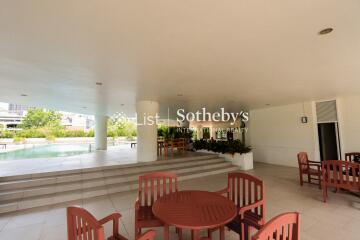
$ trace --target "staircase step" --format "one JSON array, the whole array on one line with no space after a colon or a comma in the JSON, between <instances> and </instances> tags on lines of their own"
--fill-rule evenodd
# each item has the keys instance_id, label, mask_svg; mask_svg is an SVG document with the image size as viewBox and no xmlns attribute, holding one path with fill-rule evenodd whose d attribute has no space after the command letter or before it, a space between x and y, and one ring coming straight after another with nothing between
<instances>
[{"instance_id":1,"label":"staircase step","mask_svg":"<svg viewBox=\"0 0 360 240\"><path fill-rule=\"evenodd\" d=\"M57 193L50 194L34 197L25 198L21 200L5 203L0 203L0 213L12 212L31 208L51 205L77 200L100 196L128 191L137 190L138 185L138 181L130 181L119 184L115 184L107 185L101 187L97 187L83 190L84 191L72 191ZM179 174L178 180L180 181L192 179L207 176L214 175L227 172L236 171L240 168L230 165L223 167L211 169L208 171L200 170Z\"/></svg>"},{"instance_id":2,"label":"staircase step","mask_svg":"<svg viewBox=\"0 0 360 240\"><path fill-rule=\"evenodd\" d=\"M135 173L119 175L115 176L98 178L94 179L89 179L85 181L82 180L74 182L64 183L58 183L50 184L42 186L38 186L15 190L6 190L0 192L0 203L9 200L13 200L42 195L57 193L61 192L72 191L91 188L105 186L113 184L117 184L132 181L137 181L139 175L149 172L147 169L142 169L144 170ZM226 162L219 160L210 162L206 161L206 165L202 163L193 164L190 166L171 166L167 168L163 169L155 169L149 170L152 171L157 171L162 170L171 171L180 174L200 170L204 170L220 168L230 166L232 165L228 162Z\"/></svg>"},{"instance_id":3,"label":"staircase step","mask_svg":"<svg viewBox=\"0 0 360 240\"><path fill-rule=\"evenodd\" d=\"M20 183L24 181L42 179L51 179L55 177L61 177L65 178L67 176L70 178L80 174L88 174L95 173L101 171L114 171L123 169L136 168L148 166L155 166L167 164L168 165L179 163L183 163L188 162L206 160L211 159L218 158L218 155L214 154L207 154L207 155L188 157L179 158L168 160L160 160L152 162L133 163L129 164L119 165L112 165L106 166L77 169L59 171L47 172L28 174L9 176L4 176L0 177L0 186L6 182L18 182Z\"/></svg>"},{"instance_id":4,"label":"staircase step","mask_svg":"<svg viewBox=\"0 0 360 240\"><path fill-rule=\"evenodd\" d=\"M0 191L12 190L19 189L52 185L50 184L68 183L81 181L85 181L97 179L115 177L120 175L124 175L140 173L154 171L162 171L181 167L194 166L201 164L209 164L223 162L222 158L206 158L194 161L174 162L169 163L164 161L162 164L138 166L131 166L120 168L100 170L92 172L69 174L57 175L50 177L45 177L12 181L0 182Z\"/></svg>"}]
</instances>

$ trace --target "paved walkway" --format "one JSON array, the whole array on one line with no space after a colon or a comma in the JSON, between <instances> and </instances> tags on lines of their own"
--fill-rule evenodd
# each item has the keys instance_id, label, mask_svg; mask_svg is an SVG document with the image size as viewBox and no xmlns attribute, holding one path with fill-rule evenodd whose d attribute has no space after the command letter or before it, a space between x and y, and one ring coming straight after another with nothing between
<instances>
[{"instance_id":1,"label":"paved walkway","mask_svg":"<svg viewBox=\"0 0 360 240\"><path fill-rule=\"evenodd\" d=\"M96 152L66 157L44 158L25 159L23 160L0 161L0 177L9 176L57 171L63 171L77 169L89 168L106 166L128 164L137 163L136 148L130 148L130 144L123 144L125 145L110 146L107 151L96 151ZM184 154L174 154L173 156L169 156L169 159L173 158L204 155L203 153L187 152ZM160 157L159 160L164 159Z\"/></svg>"}]
</instances>

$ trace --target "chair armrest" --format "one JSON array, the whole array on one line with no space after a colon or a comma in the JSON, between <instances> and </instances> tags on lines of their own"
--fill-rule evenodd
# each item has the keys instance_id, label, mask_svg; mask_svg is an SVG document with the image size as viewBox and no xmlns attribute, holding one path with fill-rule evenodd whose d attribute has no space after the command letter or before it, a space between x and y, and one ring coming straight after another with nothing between
<instances>
[{"instance_id":1,"label":"chair armrest","mask_svg":"<svg viewBox=\"0 0 360 240\"><path fill-rule=\"evenodd\" d=\"M251 204L240 208L239 210L239 214L242 218L245 212L256 208L262 205L264 205L265 201L262 199L260 200L259 200Z\"/></svg>"},{"instance_id":2,"label":"chair armrest","mask_svg":"<svg viewBox=\"0 0 360 240\"><path fill-rule=\"evenodd\" d=\"M102 225L112 220L114 221L118 221L120 219L121 215L122 214L116 213L114 213L104 218L99 220L99 223Z\"/></svg>"},{"instance_id":3,"label":"chair armrest","mask_svg":"<svg viewBox=\"0 0 360 240\"><path fill-rule=\"evenodd\" d=\"M321 165L315 164L308 164L309 167L316 167L319 172L321 168Z\"/></svg>"},{"instance_id":4,"label":"chair armrest","mask_svg":"<svg viewBox=\"0 0 360 240\"><path fill-rule=\"evenodd\" d=\"M307 161L311 164L313 164L321 166L321 162L315 161L309 161L311 160Z\"/></svg>"},{"instance_id":5,"label":"chair armrest","mask_svg":"<svg viewBox=\"0 0 360 240\"><path fill-rule=\"evenodd\" d=\"M228 187L221 190L215 192L221 195L225 194L229 192L229 188Z\"/></svg>"}]
</instances>

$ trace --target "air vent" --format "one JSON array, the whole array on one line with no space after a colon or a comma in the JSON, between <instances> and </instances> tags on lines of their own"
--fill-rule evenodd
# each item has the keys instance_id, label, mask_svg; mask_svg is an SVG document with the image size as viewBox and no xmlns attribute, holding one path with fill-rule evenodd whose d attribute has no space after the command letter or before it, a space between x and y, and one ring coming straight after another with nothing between
<instances>
[{"instance_id":1,"label":"air vent","mask_svg":"<svg viewBox=\"0 0 360 240\"><path fill-rule=\"evenodd\" d=\"M317 102L316 105L317 121L318 123L331 122L338 122L337 115L336 100L330 100L332 101Z\"/></svg>"}]
</instances>

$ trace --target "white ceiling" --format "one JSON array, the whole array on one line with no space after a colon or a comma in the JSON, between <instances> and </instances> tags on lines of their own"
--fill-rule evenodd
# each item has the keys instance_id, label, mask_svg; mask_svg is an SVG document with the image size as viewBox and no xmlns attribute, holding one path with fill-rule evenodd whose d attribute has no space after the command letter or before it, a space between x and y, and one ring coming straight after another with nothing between
<instances>
[{"instance_id":1,"label":"white ceiling","mask_svg":"<svg viewBox=\"0 0 360 240\"><path fill-rule=\"evenodd\" d=\"M308 100L360 93L360 0L270 0L141 0L63 0L59 1L37 0L2 0L0 10L0 101L23 103L82 113L112 114L117 111L134 112L136 100L159 100L163 109L184 104L190 109L204 105L212 107L258 108L268 103L275 105ZM318 31L327 27L333 27L335 32L323 36L317 35ZM96 86L95 82L103 82L103 87Z\"/></svg>"}]
</instances>

